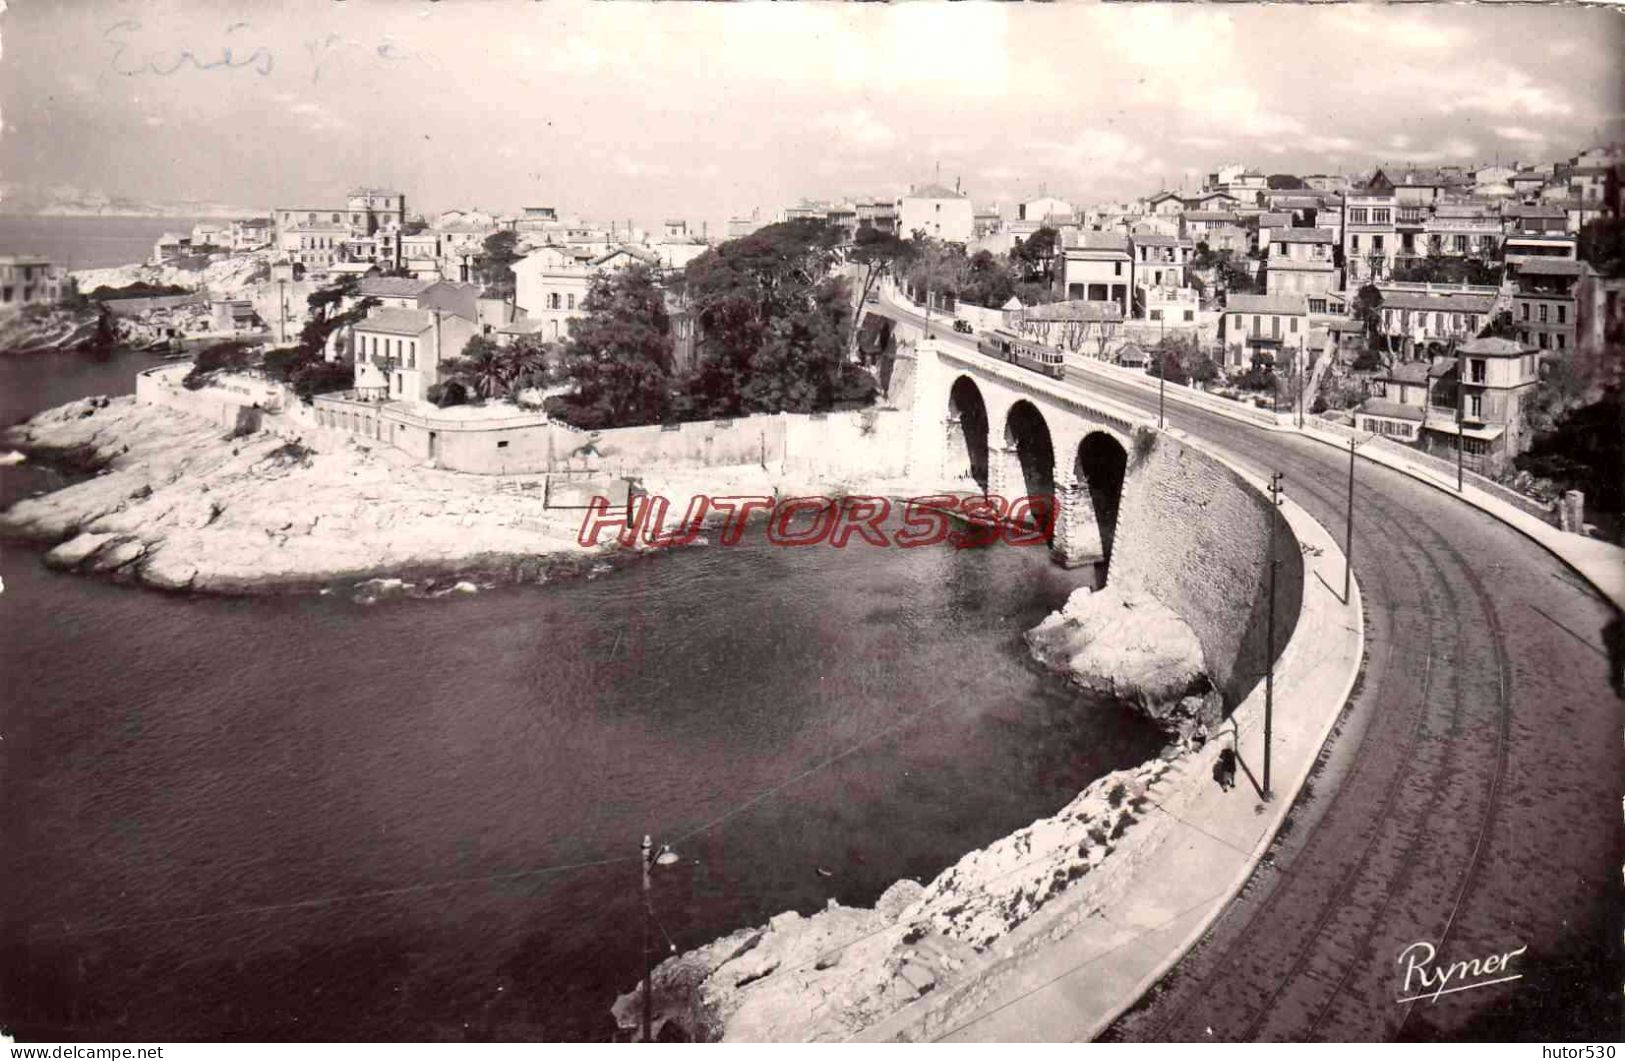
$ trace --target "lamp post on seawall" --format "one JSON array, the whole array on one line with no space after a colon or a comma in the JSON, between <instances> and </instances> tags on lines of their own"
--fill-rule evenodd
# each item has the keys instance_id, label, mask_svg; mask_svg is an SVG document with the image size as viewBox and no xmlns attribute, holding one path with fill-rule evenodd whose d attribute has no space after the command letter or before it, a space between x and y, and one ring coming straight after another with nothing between
<instances>
[{"instance_id":1,"label":"lamp post on seawall","mask_svg":"<svg viewBox=\"0 0 1625 1061\"><path fill-rule=\"evenodd\" d=\"M680 858L668 845L662 844L658 852L654 851L651 836L644 835L641 846L642 892L644 908L643 931L644 988L641 1021L642 1042L652 1042L652 961L651 950L653 917L651 891L651 871L656 865L667 866L677 862Z\"/></svg>"},{"instance_id":2,"label":"lamp post on seawall","mask_svg":"<svg viewBox=\"0 0 1625 1061\"><path fill-rule=\"evenodd\" d=\"M1266 688L1262 777L1263 798L1266 802L1273 798L1271 782L1271 753L1273 710L1273 679L1274 665L1276 589L1278 562L1275 556L1277 510L1281 504L1281 491L1282 473L1273 472L1270 479L1269 490L1272 504L1269 519L1268 548L1268 595L1266 651Z\"/></svg>"},{"instance_id":3,"label":"lamp post on seawall","mask_svg":"<svg viewBox=\"0 0 1625 1061\"><path fill-rule=\"evenodd\" d=\"M1356 445L1355 439L1351 437L1349 441L1349 462L1346 517L1345 552L1345 574L1343 586L1343 601L1345 605L1349 602L1351 586L1352 548L1352 535L1354 512L1355 457Z\"/></svg>"}]
</instances>

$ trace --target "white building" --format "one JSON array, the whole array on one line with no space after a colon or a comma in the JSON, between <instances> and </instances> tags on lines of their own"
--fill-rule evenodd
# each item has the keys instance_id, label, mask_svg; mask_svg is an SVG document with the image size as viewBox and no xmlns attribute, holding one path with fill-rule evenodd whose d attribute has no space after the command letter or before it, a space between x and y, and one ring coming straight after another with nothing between
<instances>
[{"instance_id":1,"label":"white building","mask_svg":"<svg viewBox=\"0 0 1625 1061\"><path fill-rule=\"evenodd\" d=\"M540 334L549 341L569 338L569 321L579 317L593 278L601 273L618 271L637 263L653 266L660 265L657 255L645 248L622 246L600 255L578 247L551 245L539 248L512 266L516 281L516 301L518 309L529 319L541 322Z\"/></svg>"},{"instance_id":2,"label":"white building","mask_svg":"<svg viewBox=\"0 0 1625 1061\"><path fill-rule=\"evenodd\" d=\"M355 363L355 388L361 397L378 400L426 403L428 388L438 381L441 364L459 356L467 342L478 332L474 323L459 316L437 311L389 307L377 309L351 329Z\"/></svg>"},{"instance_id":3,"label":"white building","mask_svg":"<svg viewBox=\"0 0 1625 1061\"><path fill-rule=\"evenodd\" d=\"M928 237L946 242L968 244L975 235L975 212L971 199L963 193L935 184L911 188L910 192L898 200L898 225L900 234L907 238L917 231L922 232Z\"/></svg>"}]
</instances>

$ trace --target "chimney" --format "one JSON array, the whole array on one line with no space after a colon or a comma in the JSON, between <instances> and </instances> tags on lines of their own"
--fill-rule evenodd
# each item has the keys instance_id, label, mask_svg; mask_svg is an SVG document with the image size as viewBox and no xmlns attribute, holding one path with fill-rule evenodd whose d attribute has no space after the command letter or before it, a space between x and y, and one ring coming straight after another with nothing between
<instances>
[{"instance_id":1,"label":"chimney","mask_svg":"<svg viewBox=\"0 0 1625 1061\"><path fill-rule=\"evenodd\" d=\"M956 180L955 189L956 194L960 193L961 187L961 181L960 177L956 176Z\"/></svg>"}]
</instances>

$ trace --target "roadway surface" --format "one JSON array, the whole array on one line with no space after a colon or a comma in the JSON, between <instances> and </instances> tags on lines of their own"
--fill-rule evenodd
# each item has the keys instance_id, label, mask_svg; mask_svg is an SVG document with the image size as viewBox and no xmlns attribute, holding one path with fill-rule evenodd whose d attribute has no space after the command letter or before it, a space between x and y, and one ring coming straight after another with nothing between
<instances>
[{"instance_id":1,"label":"roadway surface","mask_svg":"<svg viewBox=\"0 0 1625 1061\"><path fill-rule=\"evenodd\" d=\"M1360 684L1274 845L1245 888L1196 947L1102 1038L1128 1041L1489 1039L1608 1042L1621 1036L1622 792L1625 780L1620 673L1625 637L1616 611L1550 553L1482 512L1398 472L1362 460L1356 468L1354 568L1365 598L1368 655ZM1348 452L1169 401L1166 419L1261 475L1280 470L1288 493L1338 538L1346 520ZM1528 948L1508 966L1520 979L1412 1003L1419 981L1405 991L1399 954L1418 940L1432 943L1442 964ZM1066 380L1080 389L1155 412L1156 393L1069 367ZM932 319L935 337L974 348L969 340ZM918 326L921 317L888 300L887 313Z\"/></svg>"}]
</instances>

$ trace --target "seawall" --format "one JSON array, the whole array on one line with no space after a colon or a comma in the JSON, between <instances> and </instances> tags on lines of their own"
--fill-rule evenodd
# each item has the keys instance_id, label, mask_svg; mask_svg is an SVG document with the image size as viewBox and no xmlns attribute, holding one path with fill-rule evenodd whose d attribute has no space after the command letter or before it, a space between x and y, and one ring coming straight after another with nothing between
<instances>
[{"instance_id":1,"label":"seawall","mask_svg":"<svg viewBox=\"0 0 1625 1061\"><path fill-rule=\"evenodd\" d=\"M1120 503L1115 550L1109 570L1109 584L1121 589L1146 592L1178 614L1191 627L1203 649L1209 677L1231 707L1242 702L1263 677L1267 666L1268 581L1267 570L1272 523L1274 527L1277 590L1276 645L1284 645L1294 633L1304 578L1303 555L1289 526L1264 495L1222 462L1190 442L1143 428L1135 431Z\"/></svg>"}]
</instances>

